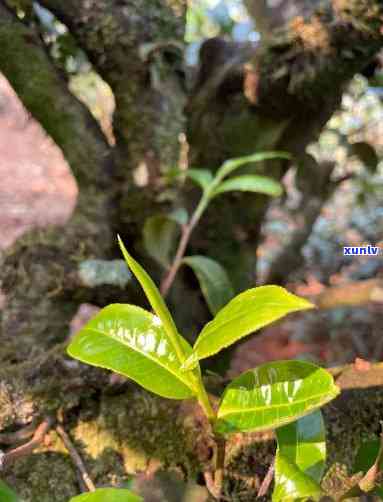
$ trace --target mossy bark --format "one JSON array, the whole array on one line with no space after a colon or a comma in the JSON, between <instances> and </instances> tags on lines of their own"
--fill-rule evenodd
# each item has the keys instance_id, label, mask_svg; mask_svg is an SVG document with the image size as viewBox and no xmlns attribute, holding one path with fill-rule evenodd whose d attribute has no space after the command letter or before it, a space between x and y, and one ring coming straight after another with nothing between
<instances>
[{"instance_id":1,"label":"mossy bark","mask_svg":"<svg viewBox=\"0 0 383 502\"><path fill-rule=\"evenodd\" d=\"M82 456L92 478L98 485L123 483L132 475L144 471L153 465L176 469L185 480L195 480L209 465L207 450L213 446L212 439L198 408L188 402L182 403L160 399L128 383L118 387L107 385L107 375L99 370L85 368L81 365L69 367L59 353L51 353L36 370L30 367L27 381L25 367L22 372L24 381L19 390L19 404L45 402L44 414L50 413L60 401L65 418L65 426ZM343 390L341 396L323 408L327 428L328 468L337 461L350 471L358 448L362 441L375 437L380 431L380 423L383 406L383 368L381 364L362 371L352 365L335 371L336 382ZM65 502L79 491L75 467L71 462L63 445L54 432L50 433L48 442L31 455L10 466L2 475L24 498L26 502L47 501ZM252 501L275 453L275 442L271 433L232 436L228 441L225 480L225 491L235 501L241 492L241 500ZM44 375L49 375L51 408L47 407L47 394L41 402ZM17 372L1 372L11 386L17 379ZM66 379L65 390L55 381L60 375ZM0 390L0 401L4 404L5 387Z\"/></svg>"},{"instance_id":2,"label":"mossy bark","mask_svg":"<svg viewBox=\"0 0 383 502\"><path fill-rule=\"evenodd\" d=\"M116 484L132 473L145 468L152 457L158 458L165 466L177 464L191 478L203 468L193 439L199 438L201 444L211 444L198 418L186 418L176 403L165 402L127 383L116 391L106 373L67 360L63 354L69 321L79 302L91 299L92 292L78 285L77 267L84 259L113 256L116 225L142 257L141 234L143 218L164 206L159 200L163 187L160 174L179 160L178 135L185 126L184 107L185 92L180 81L179 54L171 51L183 38L185 1L84 0L72 1L42 0L42 4L51 9L67 25L102 76L111 84L118 104L114 123L118 146L112 151L87 110L68 92L63 78L57 74L37 35L0 3L0 67L32 114L60 146L78 182L80 194L76 212L66 228L35 232L20 239L7 253L2 269L2 279L8 302L3 314L0 380L0 429L13 430L37 418L64 409L67 426L98 484ZM215 168L227 158L267 149L286 149L297 155L315 138L339 102L343 84L382 46L382 8L380 0L333 1L333 12L339 22L326 31L327 14L319 11L316 22L292 25L256 54L254 74L236 71L234 93L224 85L215 89L204 110L195 108L194 95L187 106L192 164ZM203 224L204 230L196 233L191 248L219 259L232 270L237 290L254 282L255 249L267 204L265 199L232 195L213 204ZM330 429L330 459L349 463L359 440L377 431L383 387L381 366L367 373L341 371L341 378L351 377L351 389L325 410ZM52 434L51 443L5 472L5 477L28 501L65 501L78 491L76 472L58 439ZM251 501L275 447L268 439L249 436L245 441L233 441L229 448L229 484L234 492L246 488ZM259 166L256 170L280 179L287 165L274 162ZM207 313L196 298L180 307L185 318L192 304L201 319ZM187 279L176 284L172 301L177 302L180 291L185 296ZM321 35L322 47L307 47L312 31ZM146 185L138 188L134 175L138 168L146 172ZM192 201L195 195L191 191L186 198Z\"/></svg>"}]
</instances>

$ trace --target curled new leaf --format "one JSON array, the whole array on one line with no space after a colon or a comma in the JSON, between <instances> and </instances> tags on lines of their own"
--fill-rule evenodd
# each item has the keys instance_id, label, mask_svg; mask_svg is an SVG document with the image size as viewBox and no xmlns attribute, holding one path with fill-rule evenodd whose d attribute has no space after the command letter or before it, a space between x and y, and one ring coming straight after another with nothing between
<instances>
[{"instance_id":1,"label":"curled new leaf","mask_svg":"<svg viewBox=\"0 0 383 502\"><path fill-rule=\"evenodd\" d=\"M218 262L209 258L202 256L191 256L183 259L183 263L191 267L195 273L200 284L202 292L211 312L213 315L227 303L234 295L233 287L225 270Z\"/></svg>"},{"instance_id":2,"label":"curled new leaf","mask_svg":"<svg viewBox=\"0 0 383 502\"><path fill-rule=\"evenodd\" d=\"M211 356L249 334L275 321L292 312L313 308L312 304L306 300L297 296L278 286L262 286L257 288L250 289L240 294L230 301L225 307L220 310L212 321L205 325L198 338L193 348L193 353L183 366L185 370L190 370L198 364L198 360Z\"/></svg>"},{"instance_id":3,"label":"curled new leaf","mask_svg":"<svg viewBox=\"0 0 383 502\"><path fill-rule=\"evenodd\" d=\"M218 433L224 434L238 432L249 432L265 430L282 426L310 413L336 397L340 391L334 383L332 375L328 372L313 364L301 361L281 361L265 364L244 373L229 384L222 397L218 411L217 420L215 427Z\"/></svg>"},{"instance_id":4,"label":"curled new leaf","mask_svg":"<svg viewBox=\"0 0 383 502\"><path fill-rule=\"evenodd\" d=\"M326 451L325 426L321 411L318 410L276 430L278 446L276 456L275 483L273 497L274 502L282 500L294 500L307 497L314 497L320 495L321 491L319 485L325 469Z\"/></svg>"},{"instance_id":5,"label":"curled new leaf","mask_svg":"<svg viewBox=\"0 0 383 502\"><path fill-rule=\"evenodd\" d=\"M144 309L132 305L114 304L103 308L74 338L68 348L69 355L85 363L114 371L132 379L148 390L166 398L177 399L191 398L194 392L187 374L180 370L181 362L177 354L171 338L167 334L160 319ZM191 353L191 348L184 339L180 339L185 354Z\"/></svg>"},{"instance_id":6,"label":"curled new leaf","mask_svg":"<svg viewBox=\"0 0 383 502\"><path fill-rule=\"evenodd\" d=\"M213 191L212 196L213 197L226 192L235 191L254 192L276 197L281 195L283 190L281 184L269 177L256 175L243 175L237 177L231 178L223 182Z\"/></svg>"},{"instance_id":7,"label":"curled new leaf","mask_svg":"<svg viewBox=\"0 0 383 502\"><path fill-rule=\"evenodd\" d=\"M107 488L100 488L93 492L85 493L75 497L68 502L143 502L142 498L134 494L130 491L125 489Z\"/></svg>"}]
</instances>

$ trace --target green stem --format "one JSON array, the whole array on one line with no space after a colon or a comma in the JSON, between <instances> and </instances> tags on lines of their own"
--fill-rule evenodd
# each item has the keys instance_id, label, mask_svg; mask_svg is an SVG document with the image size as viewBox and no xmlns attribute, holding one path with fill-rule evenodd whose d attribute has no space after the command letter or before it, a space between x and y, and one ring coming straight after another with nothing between
<instances>
[{"instance_id":1,"label":"green stem","mask_svg":"<svg viewBox=\"0 0 383 502\"><path fill-rule=\"evenodd\" d=\"M195 381L197 393L197 399L209 421L212 425L216 419L216 414L212 407L207 393L205 387L199 374L193 373L195 377Z\"/></svg>"}]
</instances>

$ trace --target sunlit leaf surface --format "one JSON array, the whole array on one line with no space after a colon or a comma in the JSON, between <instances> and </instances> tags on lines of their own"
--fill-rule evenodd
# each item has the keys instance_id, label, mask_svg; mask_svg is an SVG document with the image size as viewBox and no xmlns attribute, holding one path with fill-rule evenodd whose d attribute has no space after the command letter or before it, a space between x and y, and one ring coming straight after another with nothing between
<instances>
[{"instance_id":1,"label":"sunlit leaf surface","mask_svg":"<svg viewBox=\"0 0 383 502\"><path fill-rule=\"evenodd\" d=\"M200 285L202 292L212 314L216 314L218 310L222 308L235 295L229 278L224 268L216 261L204 256L191 256L183 259L183 263L191 267L196 275Z\"/></svg>"},{"instance_id":2,"label":"sunlit leaf surface","mask_svg":"<svg viewBox=\"0 0 383 502\"><path fill-rule=\"evenodd\" d=\"M172 340L175 349L178 355L179 359L183 359L182 349L176 348L181 346L181 342L179 340L181 338L178 332L173 319L158 289L153 281L143 268L127 251L120 237L118 235L118 241L123 255L130 269L139 282L145 293L153 310L161 320L164 329Z\"/></svg>"},{"instance_id":3,"label":"sunlit leaf surface","mask_svg":"<svg viewBox=\"0 0 383 502\"><path fill-rule=\"evenodd\" d=\"M338 395L339 389L334 383L332 375L325 370L310 363L292 360L268 363L246 372L232 381L224 391L218 411L218 418L215 429L222 434L257 431L280 427L310 413Z\"/></svg>"},{"instance_id":4,"label":"sunlit leaf surface","mask_svg":"<svg viewBox=\"0 0 383 502\"><path fill-rule=\"evenodd\" d=\"M214 191L212 195L213 197L226 192L237 191L252 192L259 193L276 197L281 195L283 191L282 185L276 181L266 176L250 175L244 175L242 176L234 177L222 182Z\"/></svg>"},{"instance_id":5,"label":"sunlit leaf surface","mask_svg":"<svg viewBox=\"0 0 383 502\"><path fill-rule=\"evenodd\" d=\"M288 500L289 497L295 500L299 498L306 497L310 489L314 489L313 495L318 494L319 490L319 484L324 473L326 456L326 447L325 426L320 409L289 424L281 427L276 430L278 446L276 457L275 484L274 489L273 500ZM287 463L290 465L287 471L279 470ZM293 472L295 478L289 479L288 475ZM279 457L282 457L282 462L279 461ZM313 487L312 480L316 483Z\"/></svg>"},{"instance_id":6,"label":"sunlit leaf surface","mask_svg":"<svg viewBox=\"0 0 383 502\"><path fill-rule=\"evenodd\" d=\"M319 485L308 476L307 476L292 462L287 458L282 455L278 455L275 460L275 472L278 472L278 484L273 493L272 500L274 502L302 502L308 500L319 500L322 496L322 491Z\"/></svg>"},{"instance_id":7,"label":"sunlit leaf surface","mask_svg":"<svg viewBox=\"0 0 383 502\"><path fill-rule=\"evenodd\" d=\"M142 498L125 489L105 488L100 488L93 492L85 493L75 497L68 502L143 502Z\"/></svg>"},{"instance_id":8,"label":"sunlit leaf surface","mask_svg":"<svg viewBox=\"0 0 383 502\"><path fill-rule=\"evenodd\" d=\"M187 374L180 370L181 362L178 357L171 339L165 330L160 318L143 309L132 305L114 304L104 308L76 335L68 348L69 355L85 363L114 371L124 375L134 380L145 388L166 398L181 399L192 397L194 393ZM191 352L191 348L185 340L181 339L186 354Z\"/></svg>"},{"instance_id":9,"label":"sunlit leaf surface","mask_svg":"<svg viewBox=\"0 0 383 502\"><path fill-rule=\"evenodd\" d=\"M184 369L190 369L196 366L199 360L208 357L216 353L247 335L281 318L289 313L312 308L312 304L306 300L290 293L280 286L262 286L257 288L250 289L240 294L230 301L225 307L220 310L212 321L205 325L194 346L192 356L185 362Z\"/></svg>"}]
</instances>

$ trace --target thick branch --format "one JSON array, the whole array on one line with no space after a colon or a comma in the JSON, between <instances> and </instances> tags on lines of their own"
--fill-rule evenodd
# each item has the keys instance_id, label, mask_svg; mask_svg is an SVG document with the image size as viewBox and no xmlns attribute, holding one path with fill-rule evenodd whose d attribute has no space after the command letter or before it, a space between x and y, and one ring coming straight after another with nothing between
<instances>
[{"instance_id":1,"label":"thick branch","mask_svg":"<svg viewBox=\"0 0 383 502\"><path fill-rule=\"evenodd\" d=\"M106 141L98 125L84 105L77 100L68 90L65 80L55 69L39 37L32 29L21 23L13 13L5 6L4 2L0 2L0 71L6 76L26 108L43 127L61 149L72 170L74 175L80 186L87 186L93 185L100 188L104 185L111 166L111 153Z\"/></svg>"},{"instance_id":2,"label":"thick branch","mask_svg":"<svg viewBox=\"0 0 383 502\"><path fill-rule=\"evenodd\" d=\"M59 0L44 0L40 3L51 11L68 27L99 73L111 85L116 101L116 111L114 117L115 133L118 145L124 149L125 162L131 171L138 166L147 171L149 182L156 183L156 179L161 172L178 161L178 137L183 128L183 107L184 93L181 87L177 73L182 72L182 48L184 32L186 5L186 0L151 2L138 2L134 0L117 1L93 0L71 0L63 2Z\"/></svg>"}]
</instances>

